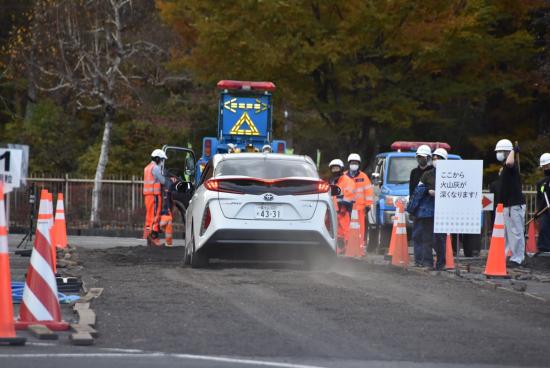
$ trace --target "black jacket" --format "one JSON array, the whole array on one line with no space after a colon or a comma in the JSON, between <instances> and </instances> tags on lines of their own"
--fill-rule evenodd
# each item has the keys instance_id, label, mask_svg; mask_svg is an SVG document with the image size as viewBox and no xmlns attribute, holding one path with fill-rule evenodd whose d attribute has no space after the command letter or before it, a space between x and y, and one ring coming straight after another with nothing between
<instances>
[{"instance_id":1,"label":"black jacket","mask_svg":"<svg viewBox=\"0 0 550 368\"><path fill-rule=\"evenodd\" d=\"M419 167L417 167L412 170L411 171L409 185L409 194L411 197L413 193L415 189L420 181L420 179L424 173L428 171L433 169L433 166L429 165L426 168L422 169Z\"/></svg>"}]
</instances>

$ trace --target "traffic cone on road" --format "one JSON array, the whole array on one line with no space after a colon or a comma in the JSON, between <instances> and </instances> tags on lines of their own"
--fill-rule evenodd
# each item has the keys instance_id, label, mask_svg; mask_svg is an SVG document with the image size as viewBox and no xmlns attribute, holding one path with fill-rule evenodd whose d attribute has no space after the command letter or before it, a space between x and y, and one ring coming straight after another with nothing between
<instances>
[{"instance_id":1,"label":"traffic cone on road","mask_svg":"<svg viewBox=\"0 0 550 368\"><path fill-rule=\"evenodd\" d=\"M403 205L401 202L397 202L398 214L397 224L395 234L395 241L393 254L391 263L393 266L408 267L409 261L408 245L407 236L405 217Z\"/></svg>"},{"instance_id":2,"label":"traffic cone on road","mask_svg":"<svg viewBox=\"0 0 550 368\"><path fill-rule=\"evenodd\" d=\"M537 248L537 233L536 228L535 221L531 221L528 228L528 238L526 244L526 251L527 255L531 256L537 253L538 249Z\"/></svg>"},{"instance_id":3,"label":"traffic cone on road","mask_svg":"<svg viewBox=\"0 0 550 368\"><path fill-rule=\"evenodd\" d=\"M393 222L391 235L390 242L387 255L388 257L392 257L394 252L395 246L396 233L397 225L398 221L397 221L399 213L399 207L398 207L392 219L392 223Z\"/></svg>"},{"instance_id":4,"label":"traffic cone on road","mask_svg":"<svg viewBox=\"0 0 550 368\"><path fill-rule=\"evenodd\" d=\"M61 320L61 312L58 297L57 284L53 268L53 264L51 236L51 209L49 199L52 197L46 192L40 199L39 213L36 228L36 239L35 246L32 252L23 293L23 299L19 311L20 315L18 320L15 325L16 329L24 329L31 325L36 324L43 325L53 330L59 331L69 329L69 324Z\"/></svg>"},{"instance_id":5,"label":"traffic cone on road","mask_svg":"<svg viewBox=\"0 0 550 368\"><path fill-rule=\"evenodd\" d=\"M447 270L451 270L455 268L453 252L452 243L452 239L450 234L447 234L446 243L446 251L445 256L446 254L445 261L445 269Z\"/></svg>"},{"instance_id":6,"label":"traffic cone on road","mask_svg":"<svg viewBox=\"0 0 550 368\"><path fill-rule=\"evenodd\" d=\"M503 213L503 204L499 203L497 208L491 241L484 274L487 276L500 277L507 277L506 262L504 231L505 231Z\"/></svg>"},{"instance_id":7,"label":"traffic cone on road","mask_svg":"<svg viewBox=\"0 0 550 368\"><path fill-rule=\"evenodd\" d=\"M362 246L363 242L362 235L360 229L359 218L357 209L353 209L351 213L349 233L349 237L347 245L345 249L345 256L352 257L360 257L363 255Z\"/></svg>"},{"instance_id":8,"label":"traffic cone on road","mask_svg":"<svg viewBox=\"0 0 550 368\"><path fill-rule=\"evenodd\" d=\"M55 236L54 223L53 212L54 214L53 205L53 195L47 190L46 197L47 201L47 205L46 210L47 208L46 218L48 222L50 238L50 247L52 258L52 264L54 275L58 271L56 270L57 256L57 250L55 246Z\"/></svg>"},{"instance_id":9,"label":"traffic cone on road","mask_svg":"<svg viewBox=\"0 0 550 368\"><path fill-rule=\"evenodd\" d=\"M4 202L3 183L0 181L0 344L21 345L25 345L26 339L22 338L16 336L13 312L13 306L10 269L8 247L8 236L7 225Z\"/></svg>"},{"instance_id":10,"label":"traffic cone on road","mask_svg":"<svg viewBox=\"0 0 550 368\"><path fill-rule=\"evenodd\" d=\"M65 216L64 205L64 198L62 193L58 193L55 215L54 226L54 237L53 235L54 243L54 248L67 248L67 237Z\"/></svg>"}]
</instances>

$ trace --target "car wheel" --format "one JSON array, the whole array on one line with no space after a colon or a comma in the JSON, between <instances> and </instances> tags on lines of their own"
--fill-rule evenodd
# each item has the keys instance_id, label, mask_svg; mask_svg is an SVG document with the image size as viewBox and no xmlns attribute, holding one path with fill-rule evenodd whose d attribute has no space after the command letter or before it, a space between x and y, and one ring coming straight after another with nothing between
<instances>
[{"instance_id":1,"label":"car wheel","mask_svg":"<svg viewBox=\"0 0 550 368\"><path fill-rule=\"evenodd\" d=\"M191 239L191 247L190 264L192 268L202 268L207 267L209 263L209 259L205 254L201 254L196 251L195 248L194 234L192 230Z\"/></svg>"},{"instance_id":2,"label":"car wheel","mask_svg":"<svg viewBox=\"0 0 550 368\"><path fill-rule=\"evenodd\" d=\"M392 226L386 226L382 225L380 226L379 227L379 241L378 248L377 248L379 252L385 252L385 250L389 248L389 245L391 240Z\"/></svg>"}]
</instances>

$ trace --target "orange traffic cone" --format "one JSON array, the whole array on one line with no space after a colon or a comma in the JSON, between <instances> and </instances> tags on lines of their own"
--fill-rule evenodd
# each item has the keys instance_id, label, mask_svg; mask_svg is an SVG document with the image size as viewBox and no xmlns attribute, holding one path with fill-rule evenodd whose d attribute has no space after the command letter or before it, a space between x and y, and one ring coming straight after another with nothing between
<instances>
[{"instance_id":1,"label":"orange traffic cone","mask_svg":"<svg viewBox=\"0 0 550 368\"><path fill-rule=\"evenodd\" d=\"M535 221L531 221L528 228L528 238L526 244L526 253L530 256L536 254L538 250L536 245L537 241L537 233L536 228Z\"/></svg>"},{"instance_id":2,"label":"orange traffic cone","mask_svg":"<svg viewBox=\"0 0 550 368\"><path fill-rule=\"evenodd\" d=\"M21 345L25 345L26 339L22 338L16 336L13 312L11 280L8 247L7 224L4 203L3 182L0 182L0 344Z\"/></svg>"},{"instance_id":3,"label":"orange traffic cone","mask_svg":"<svg viewBox=\"0 0 550 368\"><path fill-rule=\"evenodd\" d=\"M499 203L497 208L493 230L486 266L484 274L488 276L496 276L505 277L507 276L505 247L504 232L503 204Z\"/></svg>"},{"instance_id":4,"label":"orange traffic cone","mask_svg":"<svg viewBox=\"0 0 550 368\"><path fill-rule=\"evenodd\" d=\"M446 244L445 265L445 269L450 270L454 269L455 268L453 252L451 235L447 233Z\"/></svg>"},{"instance_id":5,"label":"orange traffic cone","mask_svg":"<svg viewBox=\"0 0 550 368\"><path fill-rule=\"evenodd\" d=\"M46 211L46 218L48 222L50 238L50 247L52 259L52 264L54 275L57 271L56 268L56 264L57 254L55 244L55 233L54 229L53 208L53 195L48 190L46 193L47 204Z\"/></svg>"},{"instance_id":6,"label":"orange traffic cone","mask_svg":"<svg viewBox=\"0 0 550 368\"><path fill-rule=\"evenodd\" d=\"M407 236L405 217L403 203L397 201L398 215L397 224L395 234L396 235L393 255L392 258L392 266L408 267L409 261L408 245Z\"/></svg>"},{"instance_id":7,"label":"orange traffic cone","mask_svg":"<svg viewBox=\"0 0 550 368\"><path fill-rule=\"evenodd\" d=\"M359 220L358 211L354 208L351 213L349 235L349 237L347 245L345 249L345 256L352 257L359 257L363 254L362 250L362 246L363 242Z\"/></svg>"},{"instance_id":8,"label":"orange traffic cone","mask_svg":"<svg viewBox=\"0 0 550 368\"><path fill-rule=\"evenodd\" d=\"M54 228L54 236L53 238L55 242L54 245L55 245L54 249L57 248L67 248L67 236L66 227L64 206L63 202L64 198L62 193L58 193L55 215Z\"/></svg>"},{"instance_id":9,"label":"orange traffic cone","mask_svg":"<svg viewBox=\"0 0 550 368\"><path fill-rule=\"evenodd\" d=\"M396 233L397 225L398 221L397 221L399 214L399 207L398 207L392 220L393 222L391 235L390 242L387 255L388 257L392 257L394 252L395 247Z\"/></svg>"},{"instance_id":10,"label":"orange traffic cone","mask_svg":"<svg viewBox=\"0 0 550 368\"><path fill-rule=\"evenodd\" d=\"M51 216L49 196L45 192L46 196L41 197L40 202L38 218L36 229L36 239L35 246L32 252L23 293L23 299L19 310L20 316L15 325L16 329L25 329L30 325L37 324L44 325L52 330L60 331L69 329L69 324L65 322L61 321L61 313L58 298L57 285L53 267L51 236Z\"/></svg>"}]
</instances>

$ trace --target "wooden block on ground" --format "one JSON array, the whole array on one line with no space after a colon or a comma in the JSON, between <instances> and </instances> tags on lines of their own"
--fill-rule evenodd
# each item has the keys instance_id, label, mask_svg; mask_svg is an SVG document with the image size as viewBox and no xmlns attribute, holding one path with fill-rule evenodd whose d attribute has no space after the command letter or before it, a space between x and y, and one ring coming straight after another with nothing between
<instances>
[{"instance_id":1,"label":"wooden block on ground","mask_svg":"<svg viewBox=\"0 0 550 368\"><path fill-rule=\"evenodd\" d=\"M88 302L83 302L79 303L75 303L74 307L73 305L73 309L74 311L81 310L90 309L90 303Z\"/></svg>"},{"instance_id":2,"label":"wooden block on ground","mask_svg":"<svg viewBox=\"0 0 550 368\"><path fill-rule=\"evenodd\" d=\"M87 325L94 326L96 322L96 316L94 311L90 309L79 309L78 308L77 313L79 317L79 321L78 324L83 325Z\"/></svg>"},{"instance_id":3,"label":"wooden block on ground","mask_svg":"<svg viewBox=\"0 0 550 368\"><path fill-rule=\"evenodd\" d=\"M39 339L46 340L54 340L58 339L58 335L52 331L47 327L43 325L31 325L27 328L31 333L33 335Z\"/></svg>"},{"instance_id":4,"label":"wooden block on ground","mask_svg":"<svg viewBox=\"0 0 550 368\"><path fill-rule=\"evenodd\" d=\"M80 332L84 332L89 333L92 337L96 338L98 335L98 331L93 328L93 327L89 325L79 324L71 324L71 328L77 333Z\"/></svg>"},{"instance_id":5,"label":"wooden block on ground","mask_svg":"<svg viewBox=\"0 0 550 368\"><path fill-rule=\"evenodd\" d=\"M70 339L73 345L86 346L92 345L94 344L94 340L90 333L86 332L78 332L71 334Z\"/></svg>"},{"instance_id":6,"label":"wooden block on ground","mask_svg":"<svg viewBox=\"0 0 550 368\"><path fill-rule=\"evenodd\" d=\"M89 295L90 293L92 297L95 298L99 297L102 293L103 292L103 288L90 288L88 292Z\"/></svg>"}]
</instances>

